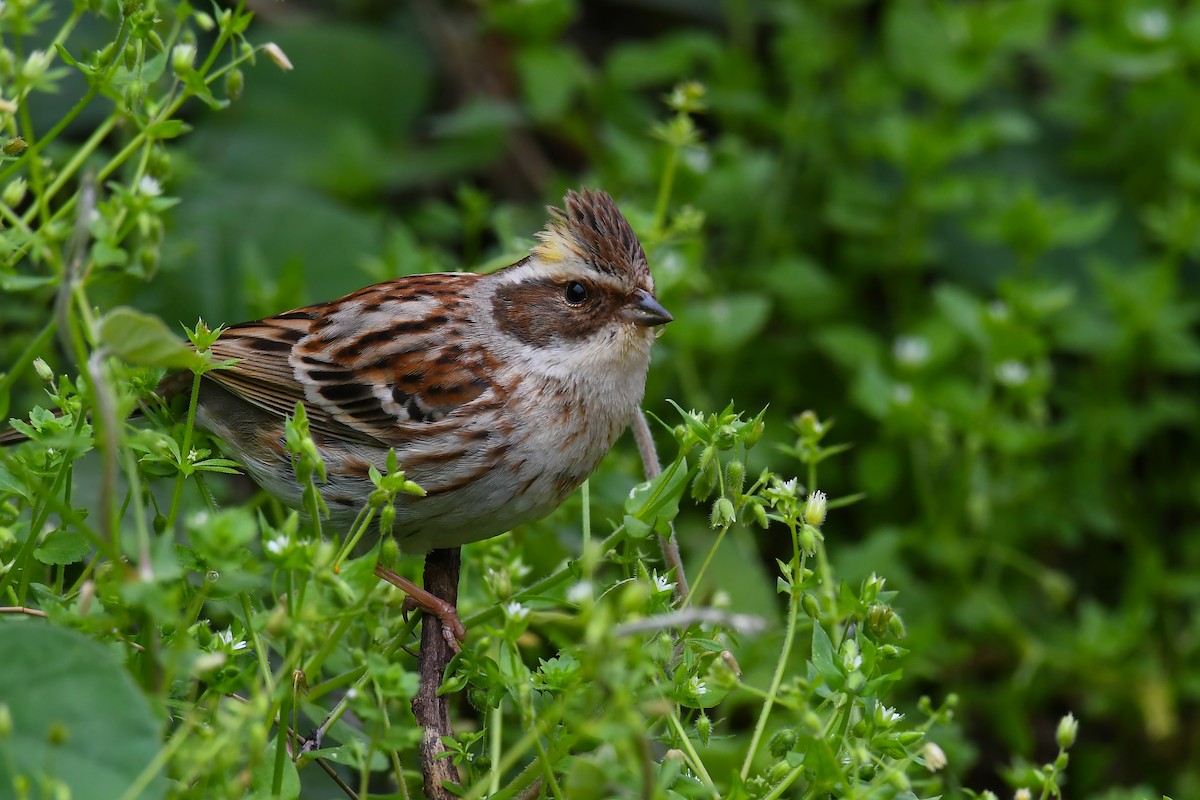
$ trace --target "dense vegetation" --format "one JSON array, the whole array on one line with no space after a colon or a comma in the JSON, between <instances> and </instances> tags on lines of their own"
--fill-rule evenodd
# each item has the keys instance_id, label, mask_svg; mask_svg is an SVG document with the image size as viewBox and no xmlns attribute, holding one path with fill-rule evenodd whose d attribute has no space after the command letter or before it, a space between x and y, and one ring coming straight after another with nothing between
<instances>
[{"instance_id":1,"label":"dense vegetation","mask_svg":"<svg viewBox=\"0 0 1200 800\"><path fill-rule=\"evenodd\" d=\"M473 635L447 678L461 732L454 745L469 796L534 788L556 797L975 797L974 791L1111 799L1200 796L1200 524L1200 330L1200 6L1127 0L695 2L523 0L253 4L257 11L150 0L0 3L0 418L18 418L35 439L0 458L0 797L50 797L61 780L75 796L341 796L311 762L296 770L278 743L278 719L305 733L336 705L346 711L319 752L362 796L417 791L410 626L361 558L331 569L335 546L239 479L181 408L118 424L166 370L199 366L174 338L201 317L213 327L335 296L374 281L418 271L495 268L520 256L565 187L601 186L615 197L645 242L663 302L677 317L658 342L646 402L667 471L647 487L632 442L622 442L588 486L548 520L466 549L461 605ZM682 616L653 539L673 517L693 587L688 608L715 608L716 624Z\"/></svg>"}]
</instances>

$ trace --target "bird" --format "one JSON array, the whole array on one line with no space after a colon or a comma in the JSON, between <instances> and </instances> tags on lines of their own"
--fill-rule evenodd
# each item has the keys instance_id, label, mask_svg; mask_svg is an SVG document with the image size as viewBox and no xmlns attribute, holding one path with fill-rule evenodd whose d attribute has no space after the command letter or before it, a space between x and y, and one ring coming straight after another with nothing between
<instances>
[{"instance_id":1,"label":"bird","mask_svg":"<svg viewBox=\"0 0 1200 800\"><path fill-rule=\"evenodd\" d=\"M211 358L228 366L204 372L197 400L196 424L213 435L256 483L287 506L300 507L302 493L287 445L284 426L299 402L304 405L315 445L325 464L326 481L318 486L333 525L350 526L374 489L370 470L385 471L389 452L424 495L399 494L395 500L394 536L401 552L418 554L486 539L551 513L590 476L641 407L656 330L673 318L658 300L644 249L614 200L602 190L567 191L561 208L548 207L549 218L528 255L493 273L449 272L411 275L366 287L343 297L225 328L210 349ZM453 607L382 566L376 573L408 593L419 607L436 614L457 640L466 633Z\"/></svg>"}]
</instances>

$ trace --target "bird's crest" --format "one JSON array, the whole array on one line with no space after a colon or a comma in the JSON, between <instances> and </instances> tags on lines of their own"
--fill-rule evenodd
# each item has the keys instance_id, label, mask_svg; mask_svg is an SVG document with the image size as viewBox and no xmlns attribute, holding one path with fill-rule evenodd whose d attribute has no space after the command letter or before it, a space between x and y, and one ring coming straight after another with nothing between
<instances>
[{"instance_id":1,"label":"bird's crest","mask_svg":"<svg viewBox=\"0 0 1200 800\"><path fill-rule=\"evenodd\" d=\"M599 271L623 278L631 277L638 282L649 279L649 269L644 251L631 227L610 196L604 191L585 189L578 192L570 189L565 196L563 209L548 207L550 218L546 227L536 235L539 240L534 252L543 260L552 263L558 262L572 254L586 261Z\"/></svg>"}]
</instances>

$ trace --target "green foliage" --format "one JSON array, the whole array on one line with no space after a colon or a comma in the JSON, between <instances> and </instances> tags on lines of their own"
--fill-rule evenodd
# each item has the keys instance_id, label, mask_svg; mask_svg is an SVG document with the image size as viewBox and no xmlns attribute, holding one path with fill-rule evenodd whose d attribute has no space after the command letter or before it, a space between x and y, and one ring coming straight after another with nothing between
<instances>
[{"instance_id":1,"label":"green foliage","mask_svg":"<svg viewBox=\"0 0 1200 800\"><path fill-rule=\"evenodd\" d=\"M1070 747L1070 797L1194 796L1200 787L1189 720L1200 702L1196 498L1200 224L1199 7L1132 0L939 3L923 0L626 5L617 31L604 4L552 0L307 9L303 20L179 2L8 2L0 7L0 410L32 443L0 453L0 632L27 654L38 630L101 641L168 725L149 750L139 727L132 779L177 797L320 796L328 787L309 759L320 755L361 793L385 772L416 786L412 629L352 544L383 523L396 492L419 491L391 464L353 532L320 530L319 465L300 410L288 432L311 523L229 482L232 463L194 425L194 405L165 409L151 395L165 369L220 369L202 354L220 329L188 330L195 352L171 333L176 319L236 322L416 271L498 267L521 255L563 186L595 185L614 193L647 248L662 302L677 317L657 345L646 404L676 448L658 479L643 483L630 447L618 448L585 490L547 520L467 549L461 605L471 636L446 677L461 731L450 746L470 797L538 785L543 796L768 797L1060 796ZM21 696L0 689L0 782L33 730ZM98 657L57 698L102 716L119 695L87 683ZM692 592L678 599L655 542L675 526ZM293 762L281 744L334 711L323 749ZM76 783L67 761L30 760L28 780ZM0 685L47 678L33 663ZM151 423L121 423L139 402Z\"/></svg>"}]
</instances>

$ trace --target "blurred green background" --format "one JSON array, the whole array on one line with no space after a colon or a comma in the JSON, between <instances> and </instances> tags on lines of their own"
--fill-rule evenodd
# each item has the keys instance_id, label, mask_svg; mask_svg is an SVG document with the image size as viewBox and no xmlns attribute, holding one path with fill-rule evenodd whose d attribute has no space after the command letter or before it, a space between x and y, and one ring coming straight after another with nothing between
<instances>
[{"instance_id":1,"label":"blurred green background","mask_svg":"<svg viewBox=\"0 0 1200 800\"><path fill-rule=\"evenodd\" d=\"M234 322L342 293L401 273L500 265L518 257L566 187L595 186L612 193L644 238L663 302L677 317L657 346L646 408L674 423L666 397L698 410L770 408L768 433L784 439L787 419L807 407L836 420L834 439L855 445L822 470L822 487L834 496L866 492L866 500L834 513L824 529L838 576L854 583L876 570L899 592L911 650L899 705L911 708L920 694L961 696L960 730L945 748L966 784L1003 793L1010 755L1049 758L1059 716L1072 709L1082 724L1071 764L1071 798L1200 797L1200 455L1197 428L1200 399L1200 4L1127 0L978 1L519 0L325 3L260 1L251 38L278 43L296 68L286 74L260 58L238 103L216 115L197 105L163 187L183 202L173 211L159 272L150 283L114 282L111 295L175 321ZM773 601L774 559L786 542L742 530L722 547L714 582L737 606L762 612ZM679 525L686 556L702 558L712 540L701 515ZM681 82L701 83L705 110L681 115L665 101ZM597 492L617 498L628 482L599 478Z\"/></svg>"}]
</instances>

